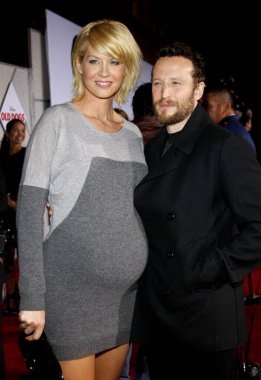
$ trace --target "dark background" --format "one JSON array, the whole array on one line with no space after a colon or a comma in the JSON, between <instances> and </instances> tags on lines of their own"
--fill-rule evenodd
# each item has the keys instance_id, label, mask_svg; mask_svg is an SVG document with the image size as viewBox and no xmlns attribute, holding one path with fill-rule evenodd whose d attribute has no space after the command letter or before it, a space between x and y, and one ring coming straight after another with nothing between
<instances>
[{"instance_id":1,"label":"dark background","mask_svg":"<svg viewBox=\"0 0 261 380\"><path fill-rule=\"evenodd\" d=\"M142 49L145 58L148 62L153 63L155 53L161 44L167 41L176 40L187 42L202 53L207 65L207 86L212 86L223 80L228 87L234 92L237 108L247 107L253 109L253 128L251 133L257 146L258 158L261 159L261 135L259 131L260 120L258 99L256 94L260 87L260 61L257 57L260 44L258 40L260 29L257 8L259 4L253 5L252 1L238 3L229 1L223 2L213 2L206 4L183 2L170 1L128 0L87 1L83 2L76 1L66 6L63 1L36 0L31 3L15 3L11 2L1 6L0 30L1 38L0 61L25 67L29 67L28 54L28 28L33 28L45 33L45 9L48 9L81 26L91 21L102 18L110 18L122 21L129 27Z\"/></svg>"}]
</instances>

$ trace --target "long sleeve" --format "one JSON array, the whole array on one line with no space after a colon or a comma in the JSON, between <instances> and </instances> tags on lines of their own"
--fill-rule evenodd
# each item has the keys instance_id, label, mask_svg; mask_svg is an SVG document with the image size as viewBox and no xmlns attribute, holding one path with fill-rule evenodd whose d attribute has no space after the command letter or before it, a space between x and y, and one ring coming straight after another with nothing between
<instances>
[{"instance_id":1,"label":"long sleeve","mask_svg":"<svg viewBox=\"0 0 261 380\"><path fill-rule=\"evenodd\" d=\"M48 110L41 118L34 130L27 147L22 176L18 197L17 216L18 243L19 259L19 289L21 297L20 310L44 310L44 305L45 283L43 263L43 216L48 196L51 179L52 161L55 152L56 140L56 136L54 124L55 120L52 116L52 112Z\"/></svg>"}]
</instances>

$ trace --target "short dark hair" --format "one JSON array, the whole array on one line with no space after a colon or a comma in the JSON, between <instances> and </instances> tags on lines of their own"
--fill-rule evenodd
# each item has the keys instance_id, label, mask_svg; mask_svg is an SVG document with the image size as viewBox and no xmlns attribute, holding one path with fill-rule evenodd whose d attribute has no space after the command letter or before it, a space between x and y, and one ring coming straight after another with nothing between
<instances>
[{"instance_id":1,"label":"short dark hair","mask_svg":"<svg viewBox=\"0 0 261 380\"><path fill-rule=\"evenodd\" d=\"M9 139L6 134L4 134L1 142L0 151L0 156L3 157L9 156L9 152L10 148ZM9 134L17 122L22 123L25 127L25 125L24 121L21 120L17 118L15 119L11 119L6 125L6 130Z\"/></svg>"},{"instance_id":2,"label":"short dark hair","mask_svg":"<svg viewBox=\"0 0 261 380\"><path fill-rule=\"evenodd\" d=\"M203 58L200 53L195 50L190 46L183 42L178 41L171 43L164 46L160 49L157 58L158 59L161 57L182 57L187 59L191 61L194 67L194 70L192 76L195 82L199 83L205 81L205 63Z\"/></svg>"},{"instance_id":3,"label":"short dark hair","mask_svg":"<svg viewBox=\"0 0 261 380\"><path fill-rule=\"evenodd\" d=\"M13 119L11 119L6 125L6 130L8 133L11 132L12 129L16 123L23 123L21 124L25 125L24 121L20 120L22 119L15 118Z\"/></svg>"},{"instance_id":4,"label":"short dark hair","mask_svg":"<svg viewBox=\"0 0 261 380\"><path fill-rule=\"evenodd\" d=\"M132 106L134 117L135 118L145 116L153 116L154 114L153 104L152 97L152 86L151 82L147 82L145 83L140 85L136 90L133 96L132 102Z\"/></svg>"}]
</instances>

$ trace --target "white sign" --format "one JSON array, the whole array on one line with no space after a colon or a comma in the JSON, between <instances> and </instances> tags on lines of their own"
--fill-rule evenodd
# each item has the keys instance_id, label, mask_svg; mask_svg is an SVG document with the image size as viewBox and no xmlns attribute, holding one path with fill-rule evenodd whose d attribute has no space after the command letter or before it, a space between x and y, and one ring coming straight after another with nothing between
<instances>
[{"instance_id":1,"label":"white sign","mask_svg":"<svg viewBox=\"0 0 261 380\"><path fill-rule=\"evenodd\" d=\"M25 124L26 120L26 116L23 108L18 97L12 82L11 82L8 89L0 111L0 118L2 125L5 129L6 125L10 120L14 119L18 119L22 120Z\"/></svg>"},{"instance_id":2,"label":"white sign","mask_svg":"<svg viewBox=\"0 0 261 380\"><path fill-rule=\"evenodd\" d=\"M72 74L71 57L71 52L74 38L75 38L81 29L81 27L46 9L46 40L50 87L50 95L51 105L59 104L70 101L73 97L72 86L72 82L73 78Z\"/></svg>"}]
</instances>

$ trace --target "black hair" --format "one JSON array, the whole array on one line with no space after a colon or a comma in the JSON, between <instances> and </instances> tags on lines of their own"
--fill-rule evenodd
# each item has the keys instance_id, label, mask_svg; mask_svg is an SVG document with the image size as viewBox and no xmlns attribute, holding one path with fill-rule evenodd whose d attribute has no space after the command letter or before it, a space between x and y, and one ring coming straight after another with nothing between
<instances>
[{"instance_id":1,"label":"black hair","mask_svg":"<svg viewBox=\"0 0 261 380\"><path fill-rule=\"evenodd\" d=\"M158 59L161 57L182 57L187 59L191 61L194 67L194 70L192 75L194 80L198 83L205 81L205 63L203 58L200 53L195 50L190 46L183 42L177 41L164 46L159 50L157 58Z\"/></svg>"},{"instance_id":2,"label":"black hair","mask_svg":"<svg viewBox=\"0 0 261 380\"><path fill-rule=\"evenodd\" d=\"M9 152L10 148L9 139L7 135L5 133L2 139L0 150L1 157L4 157L9 156ZM6 125L6 130L9 134L10 133L15 124L18 122L22 123L24 125L26 124L20 119L11 119Z\"/></svg>"},{"instance_id":3,"label":"black hair","mask_svg":"<svg viewBox=\"0 0 261 380\"><path fill-rule=\"evenodd\" d=\"M152 97L152 86L151 82L146 82L138 87L135 92L133 97L132 104L134 118L145 116L153 116L154 114L153 104Z\"/></svg>"}]
</instances>

